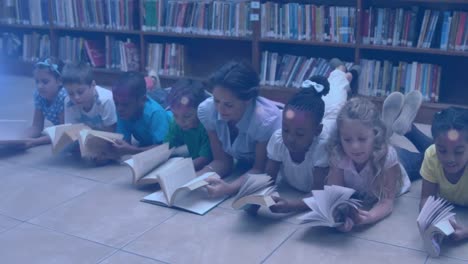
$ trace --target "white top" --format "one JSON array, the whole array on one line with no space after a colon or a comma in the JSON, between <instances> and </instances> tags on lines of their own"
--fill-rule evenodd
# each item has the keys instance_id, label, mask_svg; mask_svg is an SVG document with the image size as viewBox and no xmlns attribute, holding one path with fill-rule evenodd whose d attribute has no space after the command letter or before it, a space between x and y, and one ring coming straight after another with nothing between
<instances>
[{"instance_id":1,"label":"white top","mask_svg":"<svg viewBox=\"0 0 468 264\"><path fill-rule=\"evenodd\" d=\"M325 168L329 166L326 148L327 139L326 132L321 134L319 137L315 138L305 156L305 160L300 163L297 163L292 160L289 152L282 139L282 130L278 129L272 136L268 144L267 149L268 158L281 163L279 175L280 179L286 182L293 187L304 192L310 192L313 187L313 181L314 167L323 167Z\"/></svg>"},{"instance_id":2,"label":"white top","mask_svg":"<svg viewBox=\"0 0 468 264\"><path fill-rule=\"evenodd\" d=\"M241 119L236 125L238 129L238 134L234 141L231 142L228 123L222 119L220 115L217 111L212 97L207 99L198 106L198 117L207 131L215 131L222 145L223 150L234 158L249 162L253 162L255 157L255 147L257 142L268 142L271 136L277 129L281 128L282 120L282 113L274 103L274 102L259 96L249 104Z\"/></svg>"},{"instance_id":3,"label":"white top","mask_svg":"<svg viewBox=\"0 0 468 264\"><path fill-rule=\"evenodd\" d=\"M99 86L95 86L96 92L95 101L90 111L86 112L81 109L82 108L77 106L70 100L69 96L66 97L64 102L65 106L64 115L65 123L81 123L85 124L93 129L99 130L106 126L111 126L117 122L117 118L115 105L113 99L112 92Z\"/></svg>"},{"instance_id":4,"label":"white top","mask_svg":"<svg viewBox=\"0 0 468 264\"><path fill-rule=\"evenodd\" d=\"M369 190L366 190L367 185L365 183L365 179L370 178L372 171L369 161L366 165L362 170L358 173L351 159L347 156L338 161L337 167L344 170L344 179L346 187L354 189L358 192L364 193L368 193ZM411 186L411 183L406 171L399 161L396 150L390 145L384 166L384 169L388 169L398 164L400 167L402 180L402 184L400 190L397 190L397 194L400 195L408 192Z\"/></svg>"}]
</instances>

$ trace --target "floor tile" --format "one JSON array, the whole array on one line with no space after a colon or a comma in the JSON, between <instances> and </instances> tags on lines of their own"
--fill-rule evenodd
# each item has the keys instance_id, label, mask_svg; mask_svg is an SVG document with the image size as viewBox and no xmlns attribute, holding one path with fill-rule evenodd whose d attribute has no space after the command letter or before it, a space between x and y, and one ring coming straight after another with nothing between
<instances>
[{"instance_id":1,"label":"floor tile","mask_svg":"<svg viewBox=\"0 0 468 264\"><path fill-rule=\"evenodd\" d=\"M412 250L383 244L352 237L334 230L326 228L301 228L264 262L268 264L315 263L325 264L329 263L370 264L388 264L413 263L424 264L427 255L422 252Z\"/></svg>"},{"instance_id":2,"label":"floor tile","mask_svg":"<svg viewBox=\"0 0 468 264\"><path fill-rule=\"evenodd\" d=\"M390 244L398 246L420 250L425 250L417 227L416 220L419 213L419 200L411 197L398 197L396 200L393 212L386 218L375 224L358 229L350 233L353 236L366 239Z\"/></svg>"},{"instance_id":3,"label":"floor tile","mask_svg":"<svg viewBox=\"0 0 468 264\"><path fill-rule=\"evenodd\" d=\"M81 159L70 155L64 154L52 155L50 144L29 149L25 152L16 153L15 155L2 155L0 151L0 156L5 161L22 166L32 167L47 170L58 172L90 179L96 181L108 183L122 177L126 179L131 176L131 172L129 168L116 163L112 163L104 166L95 166Z\"/></svg>"},{"instance_id":4,"label":"floor tile","mask_svg":"<svg viewBox=\"0 0 468 264\"><path fill-rule=\"evenodd\" d=\"M0 191L0 213L21 220L26 220L36 216L51 208L52 208L95 187L97 183L86 179L64 175L57 173L29 168L11 166L2 168Z\"/></svg>"},{"instance_id":5,"label":"floor tile","mask_svg":"<svg viewBox=\"0 0 468 264\"><path fill-rule=\"evenodd\" d=\"M12 228L17 225L22 223L22 222L7 216L0 215L0 233L7 230Z\"/></svg>"},{"instance_id":6,"label":"floor tile","mask_svg":"<svg viewBox=\"0 0 468 264\"><path fill-rule=\"evenodd\" d=\"M445 257L440 257L438 258L429 258L426 263L427 264L467 264L468 262L468 261L459 260L455 259L453 259Z\"/></svg>"},{"instance_id":7,"label":"floor tile","mask_svg":"<svg viewBox=\"0 0 468 264\"><path fill-rule=\"evenodd\" d=\"M120 185L103 185L96 188L72 201L54 209L39 217L31 220L32 223L77 236L108 245L119 248L137 237L150 228L155 226L176 213L176 211L166 208L141 202L140 199L149 193L147 193L137 190L130 184Z\"/></svg>"},{"instance_id":8,"label":"floor tile","mask_svg":"<svg viewBox=\"0 0 468 264\"><path fill-rule=\"evenodd\" d=\"M242 212L234 214L223 209L217 208L202 216L181 212L136 240L124 248L125 250L170 263L259 263L265 258L296 229L296 226L258 217L252 217Z\"/></svg>"},{"instance_id":9,"label":"floor tile","mask_svg":"<svg viewBox=\"0 0 468 264\"><path fill-rule=\"evenodd\" d=\"M420 199L421 195L422 185L422 180L417 180L413 182L412 183L412 184L409 192L403 195L405 197L412 197L418 199Z\"/></svg>"},{"instance_id":10,"label":"floor tile","mask_svg":"<svg viewBox=\"0 0 468 264\"><path fill-rule=\"evenodd\" d=\"M59 233L26 223L17 227L4 233L0 234L0 263L17 263L52 264L54 263L58 264L65 263L70 264L95 263L100 259L104 257L115 249L81 239Z\"/></svg>"},{"instance_id":11,"label":"floor tile","mask_svg":"<svg viewBox=\"0 0 468 264\"><path fill-rule=\"evenodd\" d=\"M157 261L144 257L121 251L119 251L114 254L108 258L98 264L154 264L165 263Z\"/></svg>"}]
</instances>

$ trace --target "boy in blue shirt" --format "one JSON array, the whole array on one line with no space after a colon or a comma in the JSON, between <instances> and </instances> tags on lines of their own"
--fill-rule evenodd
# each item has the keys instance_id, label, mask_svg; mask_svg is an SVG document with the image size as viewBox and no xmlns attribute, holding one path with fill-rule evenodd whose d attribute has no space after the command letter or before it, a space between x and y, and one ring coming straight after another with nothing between
<instances>
[{"instance_id":1,"label":"boy in blue shirt","mask_svg":"<svg viewBox=\"0 0 468 264\"><path fill-rule=\"evenodd\" d=\"M165 111L156 101L146 96L146 83L143 75L135 72L126 72L117 81L113 88L113 96L117 112L118 119L117 126L117 132L124 135L124 140L119 140L115 142L114 146L121 155L130 154L135 154L149 149L155 146L163 143L169 129L169 125L172 120L172 113ZM138 141L139 145L137 146L131 144L132 135Z\"/></svg>"}]
</instances>

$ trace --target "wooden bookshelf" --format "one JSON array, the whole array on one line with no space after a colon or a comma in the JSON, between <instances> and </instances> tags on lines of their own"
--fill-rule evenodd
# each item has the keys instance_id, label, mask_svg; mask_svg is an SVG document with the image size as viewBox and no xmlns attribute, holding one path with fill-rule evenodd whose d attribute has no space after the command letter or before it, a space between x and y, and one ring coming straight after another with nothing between
<instances>
[{"instance_id":1,"label":"wooden bookshelf","mask_svg":"<svg viewBox=\"0 0 468 264\"><path fill-rule=\"evenodd\" d=\"M417 120L427 123L431 121L433 113L449 106L454 105L468 107L468 94L466 87L468 80L468 74L460 74L452 69L459 67L468 68L468 52L436 49L432 48L401 47L384 45L367 45L362 43L361 30L363 22L361 18L364 10L370 6L379 7L405 7L419 6L435 9L468 11L468 0L395 0L391 1L383 0L298 0L294 1L272 0L270 2L345 6L356 8L356 14L355 43L324 42L304 40L281 39L262 37L260 21L252 21L252 36L241 37L168 32L160 32L148 30L142 30L144 9L143 0L136 0L138 9L135 13L135 30L126 30L99 28L73 28L54 25L52 15L54 8L51 0L49 0L49 25L37 26L21 24L0 24L0 29L4 32L25 33L30 32L47 33L50 37L52 55L57 56L58 38L68 33L74 36L84 36L88 37L107 35L111 35L121 38L131 38L140 49L140 71L146 72L146 50L148 43L156 42L165 43L180 43L187 46L189 51L185 58L186 77L192 77L198 79L205 79L209 74L199 68L205 68L215 69L225 62L232 59L249 61L259 73L261 66L262 52L273 47L284 54L288 54L291 49L298 55L302 52L306 55L314 54L314 57L321 57L329 59L336 56L341 58L345 61L353 61L358 64L361 59L368 59L400 61L419 60L430 63L442 65L443 69L442 74L440 103L424 103ZM294 88L261 86L261 94L272 99L285 102L298 90ZM7 59L1 59L2 67L10 72L21 73L30 75L33 63ZM97 68L94 73L97 81L105 85L110 85L121 71ZM183 77L177 76L167 76L160 76L163 83L171 83ZM369 97L375 102L380 104L384 98ZM260 9L252 9L252 13L260 15ZM267 0L261 0L264 4Z\"/></svg>"}]
</instances>

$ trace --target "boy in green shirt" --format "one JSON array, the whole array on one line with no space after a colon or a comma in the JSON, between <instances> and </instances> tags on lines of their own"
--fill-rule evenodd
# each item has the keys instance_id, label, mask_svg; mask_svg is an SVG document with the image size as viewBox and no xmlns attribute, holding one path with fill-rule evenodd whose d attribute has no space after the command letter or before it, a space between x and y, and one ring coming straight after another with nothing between
<instances>
[{"instance_id":1,"label":"boy in green shirt","mask_svg":"<svg viewBox=\"0 0 468 264\"><path fill-rule=\"evenodd\" d=\"M170 125L169 131L164 142L168 142L171 148L186 145L193 160L195 170L199 170L211 162L212 156L209 139L206 130L200 122L197 116L197 109L199 104L207 98L203 84L199 81L188 79L181 79L172 88L167 98L167 101L173 114L174 119Z\"/></svg>"}]
</instances>

